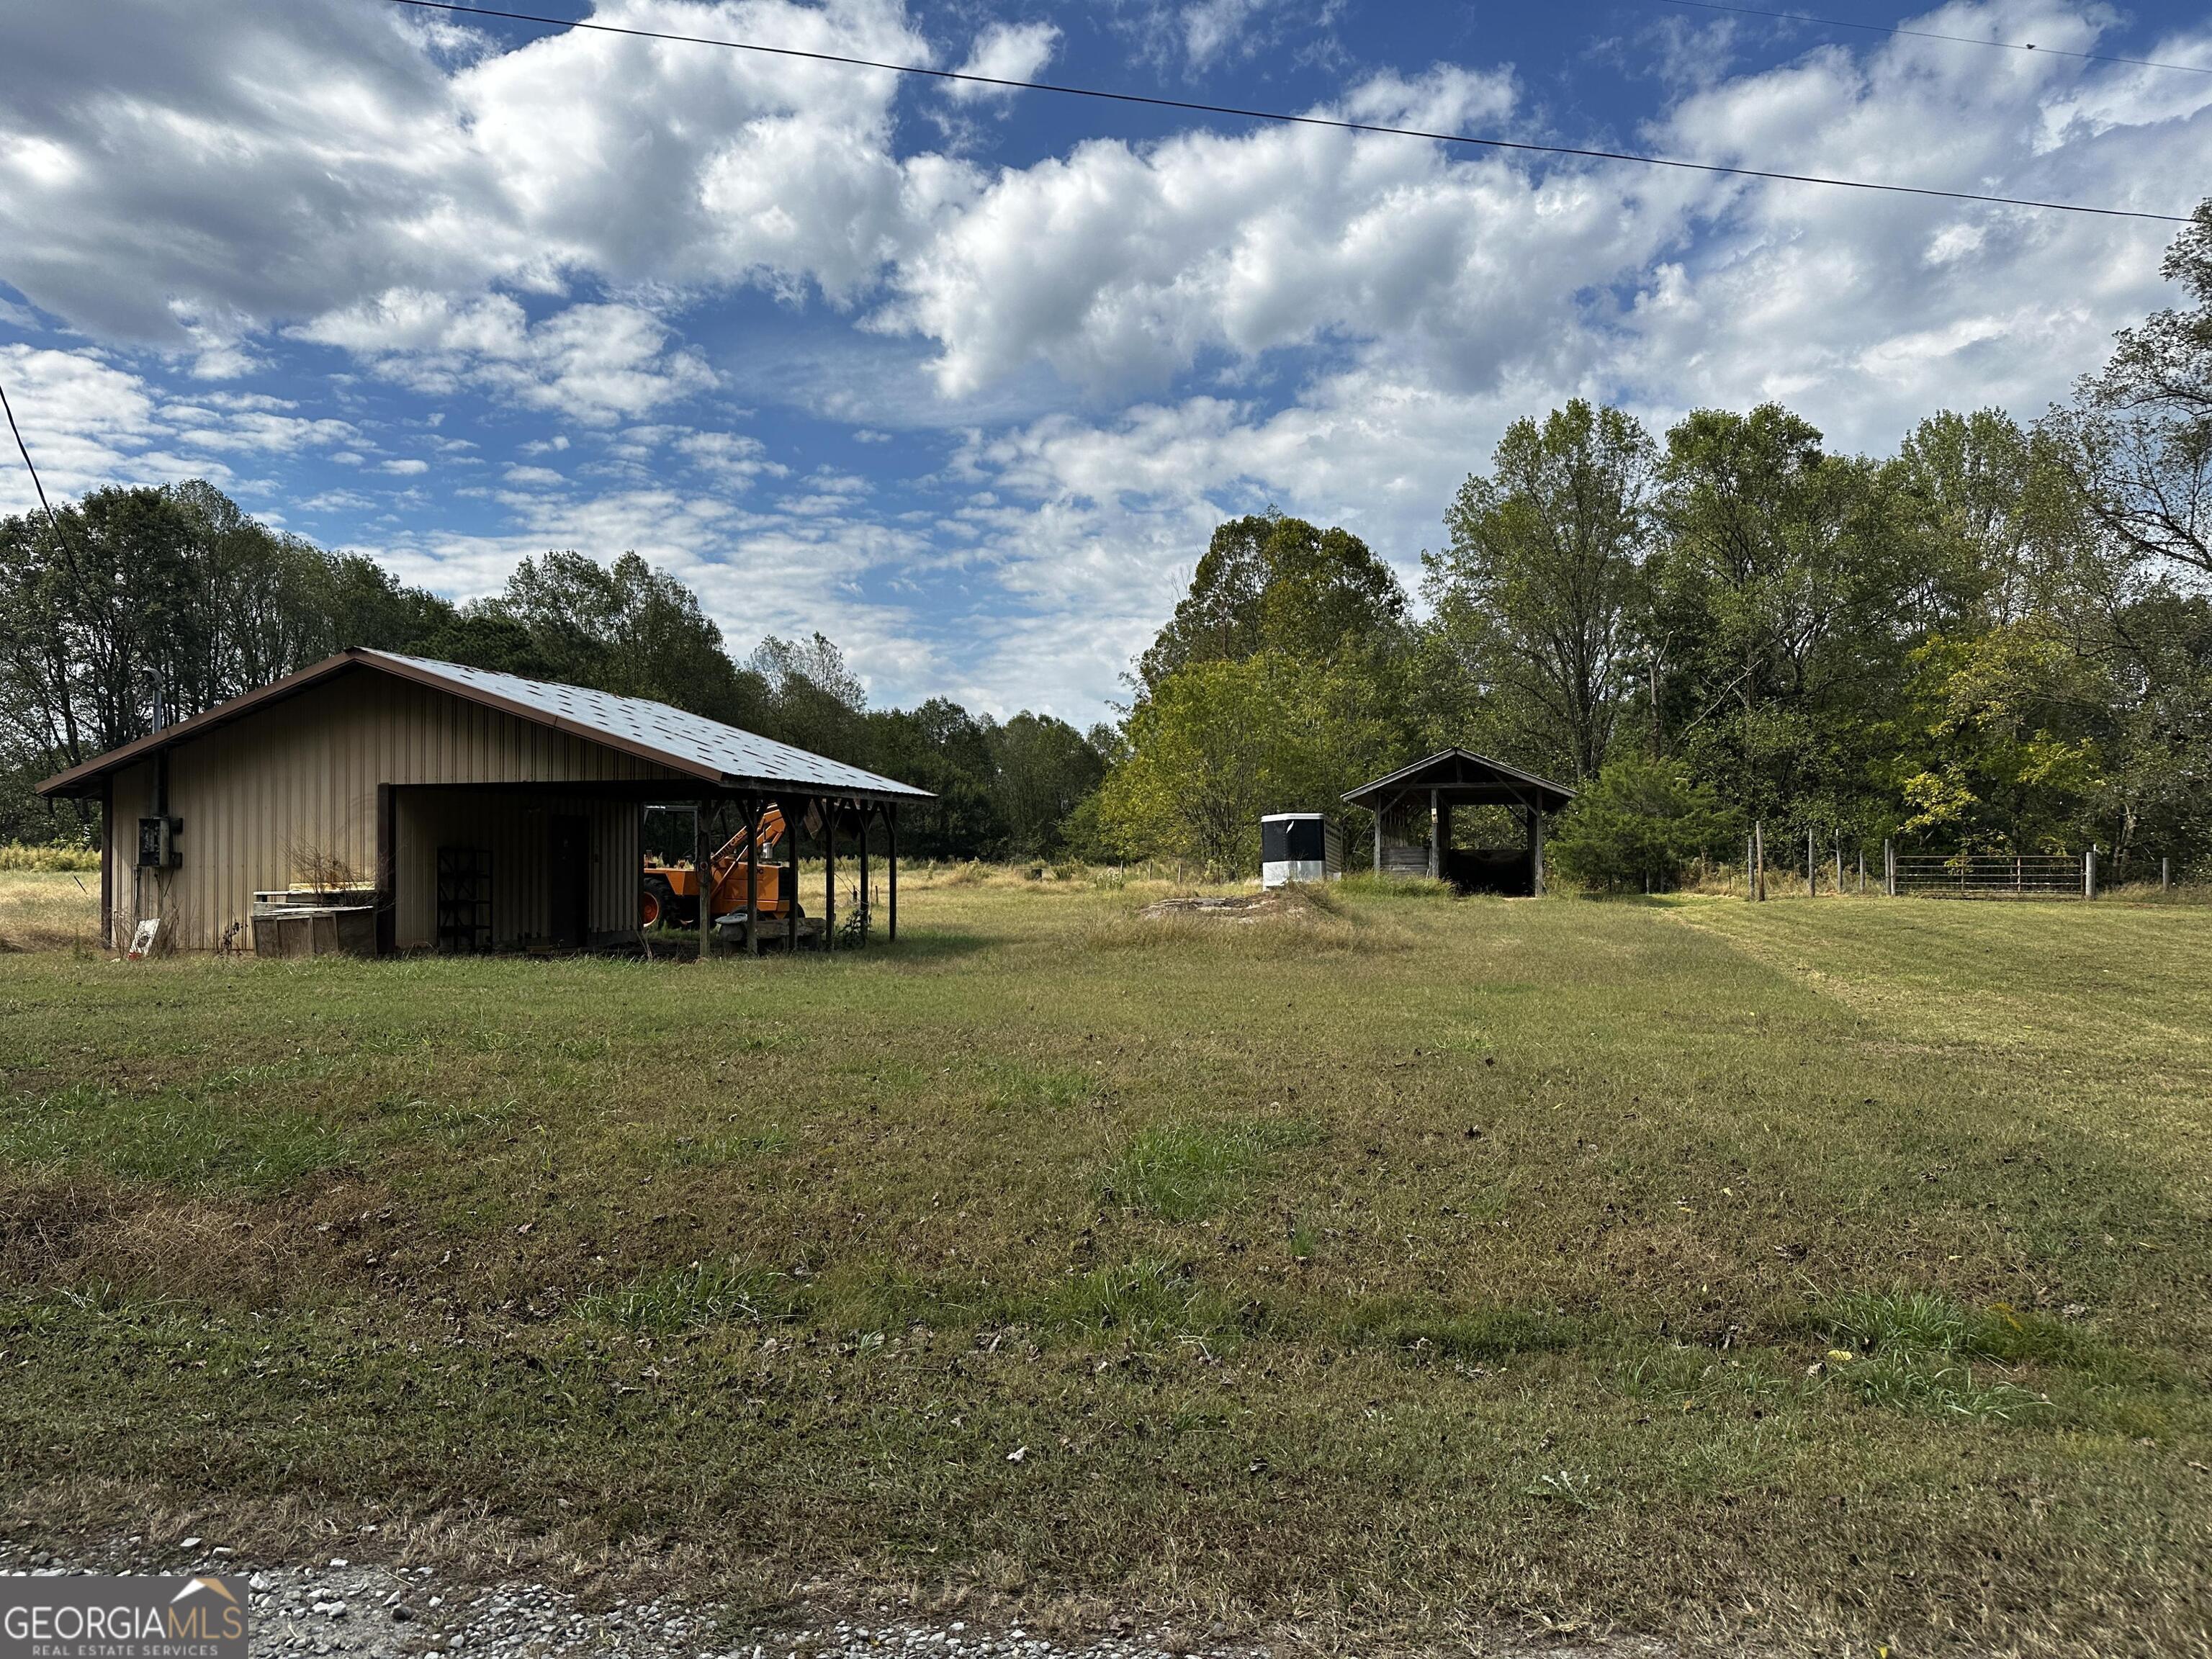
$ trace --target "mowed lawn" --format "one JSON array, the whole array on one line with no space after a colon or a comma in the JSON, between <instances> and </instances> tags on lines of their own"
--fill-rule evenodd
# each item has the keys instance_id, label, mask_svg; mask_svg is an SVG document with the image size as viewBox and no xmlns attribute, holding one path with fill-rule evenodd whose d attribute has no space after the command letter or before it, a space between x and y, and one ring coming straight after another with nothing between
<instances>
[{"instance_id":1,"label":"mowed lawn","mask_svg":"<svg viewBox=\"0 0 2212 1659\"><path fill-rule=\"evenodd\" d=\"M317 1523L379 1522L386 1549L446 1548L615 1586L648 1574L771 1618L799 1583L1010 1595L1063 1620L1128 1609L1360 1651L1546 1620L1653 1632L1716 1650L2203 1654L2212 1589L2212 913L2195 908L1872 901L1467 902L1348 893L1308 918L1246 925L1139 920L1144 891L998 878L908 884L896 951L702 967L578 960L116 963L63 946L0 956L0 1520L19 1536L229 1529L314 1549Z\"/></svg>"}]
</instances>

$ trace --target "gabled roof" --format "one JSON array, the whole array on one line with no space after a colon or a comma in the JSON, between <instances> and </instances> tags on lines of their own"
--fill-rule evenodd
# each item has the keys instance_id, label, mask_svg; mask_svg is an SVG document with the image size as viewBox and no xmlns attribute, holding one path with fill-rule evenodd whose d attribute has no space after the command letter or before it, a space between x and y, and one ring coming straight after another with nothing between
<instances>
[{"instance_id":1,"label":"gabled roof","mask_svg":"<svg viewBox=\"0 0 2212 1659\"><path fill-rule=\"evenodd\" d=\"M661 703L392 653L356 647L48 778L36 787L44 796L85 793L106 775L351 670L380 672L428 686L533 723L607 745L721 788L784 787L809 793L878 800L933 799L929 792Z\"/></svg>"},{"instance_id":2,"label":"gabled roof","mask_svg":"<svg viewBox=\"0 0 2212 1659\"><path fill-rule=\"evenodd\" d=\"M1352 805L1376 811L1395 794L1414 795L1435 790L1453 805L1530 805L1547 812L1560 811L1576 797L1573 790L1500 762L1456 747L1445 749L1346 793L1342 799Z\"/></svg>"}]
</instances>

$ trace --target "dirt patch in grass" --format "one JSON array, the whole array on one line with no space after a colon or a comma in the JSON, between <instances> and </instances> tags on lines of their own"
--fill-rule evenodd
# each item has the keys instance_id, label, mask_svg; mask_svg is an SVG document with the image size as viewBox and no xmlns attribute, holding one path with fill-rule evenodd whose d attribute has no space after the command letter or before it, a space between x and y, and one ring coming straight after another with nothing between
<instances>
[{"instance_id":1,"label":"dirt patch in grass","mask_svg":"<svg viewBox=\"0 0 2212 1659\"><path fill-rule=\"evenodd\" d=\"M1112 918L1093 927L1087 940L1093 948L1108 950L1182 945L1218 945L1256 957L1358 950L1387 951L1407 949L1411 936L1388 919L1347 903L1325 889L1303 885L1255 891L1170 894L1151 901L1132 915Z\"/></svg>"}]
</instances>

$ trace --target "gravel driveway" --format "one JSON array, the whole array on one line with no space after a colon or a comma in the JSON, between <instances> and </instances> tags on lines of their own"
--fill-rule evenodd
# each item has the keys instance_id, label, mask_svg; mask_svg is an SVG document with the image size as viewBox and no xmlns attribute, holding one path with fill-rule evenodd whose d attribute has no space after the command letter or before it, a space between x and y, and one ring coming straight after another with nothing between
<instances>
[{"instance_id":1,"label":"gravel driveway","mask_svg":"<svg viewBox=\"0 0 2212 1659\"><path fill-rule=\"evenodd\" d=\"M107 1551L64 1558L20 1539L0 1540L0 1576L204 1571L246 1577L249 1589L252 1655L325 1655L393 1659L447 1654L500 1656L506 1659L1271 1659L1267 1647L1196 1644L1121 1619L1115 1632L1070 1641L1044 1640L1014 1625L987 1629L975 1621L902 1616L874 1625L826 1616L772 1632L744 1631L715 1610L657 1600L584 1611L573 1595L535 1582L460 1584L446 1581L431 1567L397 1567L337 1555L307 1565L258 1565L210 1540L189 1538L163 1548L131 1538ZM1668 1659L1673 1650L1651 1641L1501 1640L1498 1645L1455 1649L1458 1659Z\"/></svg>"}]
</instances>

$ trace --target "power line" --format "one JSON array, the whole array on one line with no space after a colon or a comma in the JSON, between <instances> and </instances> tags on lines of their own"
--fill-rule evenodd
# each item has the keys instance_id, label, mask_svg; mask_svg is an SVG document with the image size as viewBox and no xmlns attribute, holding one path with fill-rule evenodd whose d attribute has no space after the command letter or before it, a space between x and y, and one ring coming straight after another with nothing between
<instances>
[{"instance_id":1,"label":"power line","mask_svg":"<svg viewBox=\"0 0 2212 1659\"><path fill-rule=\"evenodd\" d=\"M60 538L58 524L15 417L5 392L4 384L0 384L0 410L4 410L6 418L20 454L33 484L38 499L58 541Z\"/></svg>"},{"instance_id":2,"label":"power line","mask_svg":"<svg viewBox=\"0 0 2212 1659\"><path fill-rule=\"evenodd\" d=\"M2039 46L2035 44L1963 36L1897 26L1859 22L1721 3L1714 0L1658 0L1662 3L1724 13L1808 23L1824 27L1991 47L2084 60L2212 76L2212 66L2143 59Z\"/></svg>"},{"instance_id":3,"label":"power line","mask_svg":"<svg viewBox=\"0 0 2212 1659\"><path fill-rule=\"evenodd\" d=\"M82 585L82 577L73 550L62 532L58 518L51 506L5 392L4 384L0 384L0 411L4 411L8 424L57 544L70 566L71 575Z\"/></svg>"},{"instance_id":4,"label":"power line","mask_svg":"<svg viewBox=\"0 0 2212 1659\"><path fill-rule=\"evenodd\" d=\"M1665 156L1421 130L1309 114L1300 114L886 62L817 51L538 15L459 3L459 0L387 0L393 5L503 20L569 31L579 30L663 41L708 46L763 55L813 61L951 82L1293 125L1399 137L1498 150L1626 163L1705 173L2182 225L2194 222L2182 216L1696 161Z\"/></svg>"}]
</instances>

